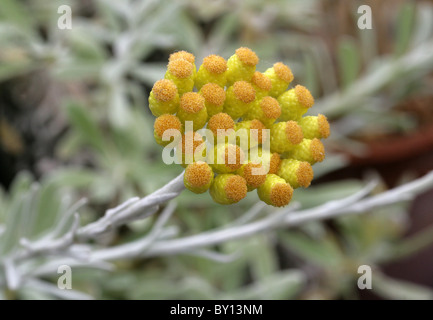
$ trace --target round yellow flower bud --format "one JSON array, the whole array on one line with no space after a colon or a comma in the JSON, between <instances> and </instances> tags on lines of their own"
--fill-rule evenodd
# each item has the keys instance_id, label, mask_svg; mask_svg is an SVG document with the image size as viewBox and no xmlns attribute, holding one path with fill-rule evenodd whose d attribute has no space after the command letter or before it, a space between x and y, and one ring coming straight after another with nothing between
<instances>
[{"instance_id":1,"label":"round yellow flower bud","mask_svg":"<svg viewBox=\"0 0 433 320\"><path fill-rule=\"evenodd\" d=\"M200 94L193 92L188 92L181 96L179 110L177 114L178 117L183 124L185 124L185 121L193 121L193 130L195 131L201 128L206 124L207 118L207 111L205 107L205 99Z\"/></svg>"},{"instance_id":2,"label":"round yellow flower bud","mask_svg":"<svg viewBox=\"0 0 433 320\"><path fill-rule=\"evenodd\" d=\"M236 119L244 115L248 111L255 99L255 91L251 84L245 81L236 81L233 86L228 88L226 94L226 98L224 106L223 111L228 114L234 119Z\"/></svg>"},{"instance_id":3,"label":"round yellow flower bud","mask_svg":"<svg viewBox=\"0 0 433 320\"><path fill-rule=\"evenodd\" d=\"M248 120L257 119L261 121L266 127L270 127L281 115L281 108L278 102L274 97L266 96L259 100L256 99L254 103L250 108L248 112L243 116L243 119Z\"/></svg>"},{"instance_id":4,"label":"round yellow flower bud","mask_svg":"<svg viewBox=\"0 0 433 320\"><path fill-rule=\"evenodd\" d=\"M182 59L186 60L192 64L193 66L193 73L194 77L196 73L195 56L193 54L183 50L182 51L178 51L171 54L170 54L169 58L169 62L176 60Z\"/></svg>"},{"instance_id":5,"label":"round yellow flower bud","mask_svg":"<svg viewBox=\"0 0 433 320\"><path fill-rule=\"evenodd\" d=\"M179 95L176 86L173 81L164 79L163 80L159 80L155 83L149 96L149 107L153 115L157 117L164 114L173 114L177 112L179 105Z\"/></svg>"},{"instance_id":6,"label":"round yellow flower bud","mask_svg":"<svg viewBox=\"0 0 433 320\"><path fill-rule=\"evenodd\" d=\"M301 127L294 121L289 121L285 122L280 122L276 123L271 126L271 134L270 147L272 152L283 153L292 150L294 146L302 142L303 136Z\"/></svg>"},{"instance_id":7,"label":"round yellow flower bud","mask_svg":"<svg viewBox=\"0 0 433 320\"><path fill-rule=\"evenodd\" d=\"M218 113L222 112L224 104L226 98L226 94L223 88L218 85L214 83L208 83L201 87L199 93L205 98L205 104L207 112L209 118Z\"/></svg>"},{"instance_id":8,"label":"round yellow flower bud","mask_svg":"<svg viewBox=\"0 0 433 320\"><path fill-rule=\"evenodd\" d=\"M293 188L282 178L274 174L268 174L264 183L258 187L257 192L260 199L269 205L277 207L281 207L285 206L290 203L293 193Z\"/></svg>"},{"instance_id":9,"label":"round yellow flower bud","mask_svg":"<svg viewBox=\"0 0 433 320\"><path fill-rule=\"evenodd\" d=\"M270 91L272 87L272 83L270 79L265 75L262 73L258 71L256 71L253 75L251 79L251 83L256 92L256 98L259 99L269 95L269 91Z\"/></svg>"},{"instance_id":10,"label":"round yellow flower bud","mask_svg":"<svg viewBox=\"0 0 433 320\"><path fill-rule=\"evenodd\" d=\"M297 85L296 87L285 92L279 96L277 100L280 104L282 112L279 120L285 121L292 120L298 121L314 104L314 99L310 92L305 86Z\"/></svg>"},{"instance_id":11,"label":"round yellow flower bud","mask_svg":"<svg viewBox=\"0 0 433 320\"><path fill-rule=\"evenodd\" d=\"M304 139L301 143L293 148L289 154L290 157L297 160L309 162L312 165L316 163L324 160L325 156L325 151L324 147L322 143L319 139L315 138L311 140L309 139Z\"/></svg>"},{"instance_id":12,"label":"round yellow flower bud","mask_svg":"<svg viewBox=\"0 0 433 320\"><path fill-rule=\"evenodd\" d=\"M266 70L264 74L270 79L272 83L272 87L270 91L269 90L269 95L276 98L283 93L287 89L289 85L294 79L291 69L285 65L281 62L278 62L273 65L273 67Z\"/></svg>"},{"instance_id":13,"label":"round yellow flower bud","mask_svg":"<svg viewBox=\"0 0 433 320\"><path fill-rule=\"evenodd\" d=\"M295 189L299 187L307 188L310 184L313 178L314 173L312 167L308 162L291 159L282 159L279 167L277 175L281 177Z\"/></svg>"},{"instance_id":14,"label":"round yellow flower bud","mask_svg":"<svg viewBox=\"0 0 433 320\"><path fill-rule=\"evenodd\" d=\"M231 204L236 203L246 197L247 191L247 187L245 179L238 175L232 174L221 174L216 176L209 190L210 194L214 201L220 204Z\"/></svg>"},{"instance_id":15,"label":"round yellow flower bud","mask_svg":"<svg viewBox=\"0 0 433 320\"><path fill-rule=\"evenodd\" d=\"M252 162L249 162L245 164L236 172L245 179L247 184L248 190L249 191L251 191L255 189L265 182L266 177L267 173L265 172L263 167L261 164L257 164Z\"/></svg>"},{"instance_id":16,"label":"round yellow flower bud","mask_svg":"<svg viewBox=\"0 0 433 320\"><path fill-rule=\"evenodd\" d=\"M235 123L234 121L228 114L224 113L219 113L217 114L212 116L209 120L207 125L207 129L211 130L214 136L214 142L218 141L218 136L222 135L226 136L230 134L230 131L226 133L220 130L224 130L226 131L232 129L232 133L234 133L235 129ZM224 142L226 142L226 138Z\"/></svg>"},{"instance_id":17,"label":"round yellow flower bud","mask_svg":"<svg viewBox=\"0 0 433 320\"><path fill-rule=\"evenodd\" d=\"M164 132L168 130L175 130L180 133L178 134L180 135L182 131L182 125L179 119L174 115L169 114L165 114L161 116L160 116L155 120L154 125L154 137L157 143L161 145L161 146L165 146L169 144L172 140L166 141L162 140Z\"/></svg>"},{"instance_id":18,"label":"round yellow flower bud","mask_svg":"<svg viewBox=\"0 0 433 320\"><path fill-rule=\"evenodd\" d=\"M215 83L223 88L226 84L227 79L226 78L227 63L225 59L220 56L216 55L211 55L204 58L203 62L198 71L195 78L195 86L199 91L205 84L210 83Z\"/></svg>"},{"instance_id":19,"label":"round yellow flower bud","mask_svg":"<svg viewBox=\"0 0 433 320\"><path fill-rule=\"evenodd\" d=\"M320 114L317 116L308 116L301 118L298 122L301 127L303 132L304 138L311 139L317 138L320 139L325 139L329 137L330 133L330 126L326 116Z\"/></svg>"},{"instance_id":20,"label":"round yellow flower bud","mask_svg":"<svg viewBox=\"0 0 433 320\"><path fill-rule=\"evenodd\" d=\"M188 165L185 170L184 177L184 184L186 188L193 192L198 194L206 192L210 187L214 177L214 174L212 169L207 163L202 161L198 161Z\"/></svg>"},{"instance_id":21,"label":"round yellow flower bud","mask_svg":"<svg viewBox=\"0 0 433 320\"><path fill-rule=\"evenodd\" d=\"M227 74L227 81L229 85L233 84L237 81L250 81L256 69L259 59L255 53L251 49L244 47L236 49L235 54L230 57L227 62L228 69Z\"/></svg>"},{"instance_id":22,"label":"round yellow flower bud","mask_svg":"<svg viewBox=\"0 0 433 320\"><path fill-rule=\"evenodd\" d=\"M165 75L165 79L168 79L173 81L177 87L179 95L182 96L184 93L192 91L194 86L194 69L193 64L184 59L176 59L169 62L167 71Z\"/></svg>"}]
</instances>

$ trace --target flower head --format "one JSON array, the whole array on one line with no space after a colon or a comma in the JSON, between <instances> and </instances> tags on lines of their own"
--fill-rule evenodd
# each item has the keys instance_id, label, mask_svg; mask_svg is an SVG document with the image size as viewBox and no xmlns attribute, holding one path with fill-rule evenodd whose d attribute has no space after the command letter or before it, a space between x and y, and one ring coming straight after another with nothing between
<instances>
[{"instance_id":1,"label":"flower head","mask_svg":"<svg viewBox=\"0 0 433 320\"><path fill-rule=\"evenodd\" d=\"M260 199L266 203L273 206L277 207L281 207L286 206L290 202L293 195L293 189L290 184L286 183L284 179L274 174L267 174L266 178L264 183L258 187L257 192Z\"/></svg>"},{"instance_id":2,"label":"flower head","mask_svg":"<svg viewBox=\"0 0 433 320\"><path fill-rule=\"evenodd\" d=\"M202 161L198 161L188 165L185 170L184 177L184 183L186 188L195 193L203 193L207 191L210 187L214 177L214 174L212 169L207 163Z\"/></svg>"},{"instance_id":3,"label":"flower head","mask_svg":"<svg viewBox=\"0 0 433 320\"><path fill-rule=\"evenodd\" d=\"M222 87L217 84L213 83L207 83L201 87L199 93L204 97L205 101L205 105L207 110L208 118L209 118L218 113L222 112L224 104L226 97L226 93Z\"/></svg>"},{"instance_id":4,"label":"flower head","mask_svg":"<svg viewBox=\"0 0 433 320\"><path fill-rule=\"evenodd\" d=\"M165 75L165 79L171 80L176 84L179 94L181 95L192 90L194 86L194 68L193 64L188 61L184 59L173 59L168 64L167 71Z\"/></svg>"},{"instance_id":5,"label":"flower head","mask_svg":"<svg viewBox=\"0 0 433 320\"><path fill-rule=\"evenodd\" d=\"M289 121L285 122L280 122L276 123L271 126L271 149L273 152L282 153L289 151L296 145L302 142L303 136L302 129L297 122L293 121Z\"/></svg>"},{"instance_id":6,"label":"flower head","mask_svg":"<svg viewBox=\"0 0 433 320\"><path fill-rule=\"evenodd\" d=\"M250 48L242 47L236 50L235 54L230 57L227 62L228 69L227 74L227 80L229 84L233 84L237 81L250 81L256 69L256 65L258 64L259 60L258 56Z\"/></svg>"},{"instance_id":7,"label":"flower head","mask_svg":"<svg viewBox=\"0 0 433 320\"><path fill-rule=\"evenodd\" d=\"M155 83L149 96L149 107L151 111L154 116L159 116L163 114L172 114L177 112L179 104L179 96L178 92L177 87L173 81L165 79L161 79L163 80L159 80Z\"/></svg>"},{"instance_id":8,"label":"flower head","mask_svg":"<svg viewBox=\"0 0 433 320\"><path fill-rule=\"evenodd\" d=\"M285 121L292 120L299 121L304 114L312 107L314 103L314 99L311 94L309 90L303 86L297 85L296 87L285 92L278 97L278 101L280 104L282 111L280 119Z\"/></svg>"},{"instance_id":9,"label":"flower head","mask_svg":"<svg viewBox=\"0 0 433 320\"><path fill-rule=\"evenodd\" d=\"M196 63L195 62L195 57L193 54L183 50L182 51L178 51L171 54L170 54L169 58L169 62L176 60L182 59L186 60L192 64Z\"/></svg>"},{"instance_id":10,"label":"flower head","mask_svg":"<svg viewBox=\"0 0 433 320\"><path fill-rule=\"evenodd\" d=\"M193 92L188 92L183 94L180 100L179 110L177 114L178 118L184 123L187 121L193 121L193 130L198 130L204 126L207 120L207 111L205 105L205 100L203 96L197 93Z\"/></svg>"},{"instance_id":11,"label":"flower head","mask_svg":"<svg viewBox=\"0 0 433 320\"><path fill-rule=\"evenodd\" d=\"M255 53L255 52L250 49L246 47L241 47L236 50L235 53L241 62L243 64L247 66L255 66L258 64L259 60L258 56Z\"/></svg>"},{"instance_id":12,"label":"flower head","mask_svg":"<svg viewBox=\"0 0 433 320\"><path fill-rule=\"evenodd\" d=\"M208 129L211 130L215 138L217 139L219 135L224 134L225 134L225 131L232 129L234 132L235 128L235 123L234 121L228 114L224 113L219 113L217 114L212 116L209 120L207 126ZM222 131L220 130L224 130L224 132Z\"/></svg>"},{"instance_id":13,"label":"flower head","mask_svg":"<svg viewBox=\"0 0 433 320\"><path fill-rule=\"evenodd\" d=\"M281 62L278 62L274 64L272 68L267 69L264 74L270 79L272 83L272 87L269 93L272 97L277 97L283 93L287 89L289 85L294 79L293 74L290 68Z\"/></svg>"},{"instance_id":14,"label":"flower head","mask_svg":"<svg viewBox=\"0 0 433 320\"><path fill-rule=\"evenodd\" d=\"M311 140L309 139L304 139L300 144L294 147L290 153L290 156L294 159L301 161L306 161L313 165L318 162L322 162L325 157L325 151L323 143L319 139L315 138Z\"/></svg>"},{"instance_id":15,"label":"flower head","mask_svg":"<svg viewBox=\"0 0 433 320\"><path fill-rule=\"evenodd\" d=\"M160 116L155 120L154 125L154 136L157 143L163 146L165 146L170 143L170 140L164 141L163 138L164 133L168 130L173 130L175 134L176 132L180 133L182 130L182 126L181 122L177 116L169 114L165 114L161 116ZM176 135L172 134L173 138Z\"/></svg>"},{"instance_id":16,"label":"flower head","mask_svg":"<svg viewBox=\"0 0 433 320\"><path fill-rule=\"evenodd\" d=\"M266 179L266 174L262 165L249 161L249 162L245 164L238 170L238 174L243 177L246 181L248 189L248 191L254 190L255 189L264 183Z\"/></svg>"},{"instance_id":17,"label":"flower head","mask_svg":"<svg viewBox=\"0 0 433 320\"><path fill-rule=\"evenodd\" d=\"M217 55L211 55L204 58L202 64L199 69L195 78L195 85L199 91L206 83L214 83L222 87L226 86L227 78L226 72L227 68L227 64L226 60L222 57Z\"/></svg>"},{"instance_id":18,"label":"flower head","mask_svg":"<svg viewBox=\"0 0 433 320\"><path fill-rule=\"evenodd\" d=\"M213 54L205 57L197 71L194 54L184 51L179 51L170 55L166 73L163 79L156 82L149 96L149 107L153 115L157 117L154 124L154 137L157 143L163 146L172 146L171 141L163 141L164 133L169 132L170 139L175 141L177 160L185 169L184 178L185 187L194 193L202 193L208 190L214 201L220 204L233 204L243 199L248 191L257 190L258 197L267 204L278 207L286 206L291 200L295 189L300 187L307 188L313 179L313 165L325 159L325 150L321 140L330 136L330 125L325 115L303 116L314 104L314 99L309 90L301 85L289 88L294 77L290 68L281 62L277 62L263 73L256 70L259 59L255 52L248 48L242 46L227 60L220 56ZM209 130L197 131L205 128Z\"/></svg>"},{"instance_id":19,"label":"flower head","mask_svg":"<svg viewBox=\"0 0 433 320\"><path fill-rule=\"evenodd\" d=\"M277 172L278 176L282 177L288 183L294 188L302 187L307 188L310 184L313 178L313 171L312 167L308 162L291 159L283 159L281 162Z\"/></svg>"},{"instance_id":20,"label":"flower head","mask_svg":"<svg viewBox=\"0 0 433 320\"><path fill-rule=\"evenodd\" d=\"M258 71L256 71L253 75L251 79L251 83L256 92L256 97L259 99L263 97L268 95L272 87L272 83L270 79L265 75L262 73Z\"/></svg>"},{"instance_id":21,"label":"flower head","mask_svg":"<svg viewBox=\"0 0 433 320\"><path fill-rule=\"evenodd\" d=\"M234 119L236 119L244 115L248 111L255 99L255 90L249 82L245 81L237 81L232 86L227 89L226 98L223 111L228 114Z\"/></svg>"},{"instance_id":22,"label":"flower head","mask_svg":"<svg viewBox=\"0 0 433 320\"><path fill-rule=\"evenodd\" d=\"M274 97L266 96L259 100L256 99L255 103L251 107L247 113L245 114L244 118L249 120L253 119L257 119L261 121L266 127L270 127L281 115L281 108L278 102Z\"/></svg>"},{"instance_id":23,"label":"flower head","mask_svg":"<svg viewBox=\"0 0 433 320\"><path fill-rule=\"evenodd\" d=\"M210 188L210 194L214 200L216 202L220 204L232 204L240 201L246 196L247 192L247 184L244 178L238 175L232 174L221 174L216 176Z\"/></svg>"},{"instance_id":24,"label":"flower head","mask_svg":"<svg viewBox=\"0 0 433 320\"><path fill-rule=\"evenodd\" d=\"M304 137L308 139L312 139L316 138L321 139L325 139L329 137L330 133L330 126L326 116L320 114L317 116L308 116L301 118L298 122L302 129Z\"/></svg>"}]
</instances>

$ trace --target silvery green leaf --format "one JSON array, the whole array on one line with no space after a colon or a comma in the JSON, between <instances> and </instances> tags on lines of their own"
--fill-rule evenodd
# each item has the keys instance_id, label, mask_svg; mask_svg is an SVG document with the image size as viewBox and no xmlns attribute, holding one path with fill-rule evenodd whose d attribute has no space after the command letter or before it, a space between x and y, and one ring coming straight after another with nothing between
<instances>
[{"instance_id":1,"label":"silvery green leaf","mask_svg":"<svg viewBox=\"0 0 433 320\"><path fill-rule=\"evenodd\" d=\"M361 69L361 58L359 54L359 48L357 44L353 39L349 38L342 38L339 42L338 50L339 73L340 74L343 88L347 87L356 80Z\"/></svg>"},{"instance_id":2,"label":"silvery green leaf","mask_svg":"<svg viewBox=\"0 0 433 320\"><path fill-rule=\"evenodd\" d=\"M415 5L412 3L406 3L400 7L398 18L396 25L396 39L394 51L395 51L395 55L399 56L405 52L408 48L410 44L413 33L414 26L414 22L416 11Z\"/></svg>"},{"instance_id":3,"label":"silvery green leaf","mask_svg":"<svg viewBox=\"0 0 433 320\"><path fill-rule=\"evenodd\" d=\"M240 289L236 292L225 295L223 295L221 299L242 299L249 300L253 299L276 300L280 300L293 299L305 283L306 278L303 272L295 269L289 270L291 269L272 274L273 275L254 283L245 288Z\"/></svg>"},{"instance_id":4,"label":"silvery green leaf","mask_svg":"<svg viewBox=\"0 0 433 320\"><path fill-rule=\"evenodd\" d=\"M289 232L280 233L280 238L284 246L288 248L297 255L310 262L327 268L338 265L343 261L344 256L333 239L328 236L326 236L319 240L311 238L298 232L289 231Z\"/></svg>"},{"instance_id":5,"label":"silvery green leaf","mask_svg":"<svg viewBox=\"0 0 433 320\"><path fill-rule=\"evenodd\" d=\"M373 270L372 275L372 290L374 293L387 299L398 300L433 300L433 292L430 288L410 282L389 277L381 272Z\"/></svg>"}]
</instances>

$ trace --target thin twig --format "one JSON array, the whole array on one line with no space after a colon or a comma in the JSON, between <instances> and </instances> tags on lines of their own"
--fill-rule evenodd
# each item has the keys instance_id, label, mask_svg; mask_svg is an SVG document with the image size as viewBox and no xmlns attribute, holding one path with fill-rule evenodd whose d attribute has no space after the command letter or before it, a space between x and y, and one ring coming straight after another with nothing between
<instances>
[{"instance_id":1,"label":"thin twig","mask_svg":"<svg viewBox=\"0 0 433 320\"><path fill-rule=\"evenodd\" d=\"M346 198L309 209L292 212L285 212L285 208L279 212L283 218L271 216L261 220L240 226L224 229L205 232L197 235L165 241L156 242L143 256L158 256L178 254L236 239L242 238L273 229L284 227L293 227L310 221L314 221L332 218L345 214L356 214L364 212L391 204L409 200L418 194L433 186L433 171L425 176L412 182L380 194L359 200L372 190L374 184L368 184L364 189L357 193ZM105 249L105 258L110 259L115 257L110 257L110 249ZM122 245L122 251L127 253L129 244Z\"/></svg>"},{"instance_id":2,"label":"thin twig","mask_svg":"<svg viewBox=\"0 0 433 320\"><path fill-rule=\"evenodd\" d=\"M140 200L134 198L127 201L127 204L122 204L115 209L108 210L106 214L100 219L79 229L76 233L80 239L92 238L96 237L112 228L131 221L137 220L137 217L144 218L156 212L159 205L178 196L184 189L183 178L183 171L180 175L158 190Z\"/></svg>"}]
</instances>

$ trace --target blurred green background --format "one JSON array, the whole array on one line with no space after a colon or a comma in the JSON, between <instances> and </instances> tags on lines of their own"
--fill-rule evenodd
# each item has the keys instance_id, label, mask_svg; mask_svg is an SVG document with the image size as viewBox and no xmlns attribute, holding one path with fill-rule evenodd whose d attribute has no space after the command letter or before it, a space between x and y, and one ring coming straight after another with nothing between
<instances>
[{"instance_id":1,"label":"blurred green background","mask_svg":"<svg viewBox=\"0 0 433 320\"><path fill-rule=\"evenodd\" d=\"M332 136L326 141L327 159L315 169L315 181L309 189L296 191L294 200L306 208L347 196L361 189L366 178L381 177L381 183L375 193L405 183L433 169L433 1L277 0L260 1L209 0L162 1L106 0L0 0L0 224L9 214L22 215L36 236L53 229L57 217L81 197L88 197L88 204L80 210L83 225L100 217L107 210L134 196L142 197L167 183L183 170L177 166L166 166L161 159L161 148L153 140L153 117L147 107L147 98L154 82L163 77L169 54L179 49L195 53L197 66L207 54L216 53L228 59L239 46L249 46L262 58L257 69L263 71L279 60L290 66L295 76L294 84L302 84L309 88L317 101L312 113L324 113L332 122ZM297 228L280 230L224 243L212 249L222 253L242 252L238 258L226 263L217 263L200 256L184 255L116 261L116 270L110 272L85 268L74 270L74 288L98 299L286 299L433 298L433 214L432 190L408 205L394 205L357 216L348 216L324 222L310 222ZM226 207L215 204L208 194L198 195L185 191L176 200L177 208L169 223L185 236L224 226L238 218L256 202L255 193L238 204ZM103 246L125 243L149 233L154 218L131 223L111 232L96 244ZM19 299L55 299L50 292L28 289L11 292L0 284L1 297ZM366 292L357 289L358 265L369 264L374 268L374 290ZM72 30L60 30L57 25L59 5L71 5L73 15ZM358 29L358 7L363 4L372 7L373 29ZM17 244L21 230L10 225L9 238L1 246L12 251ZM56 276L44 280L55 282Z\"/></svg>"}]
</instances>

